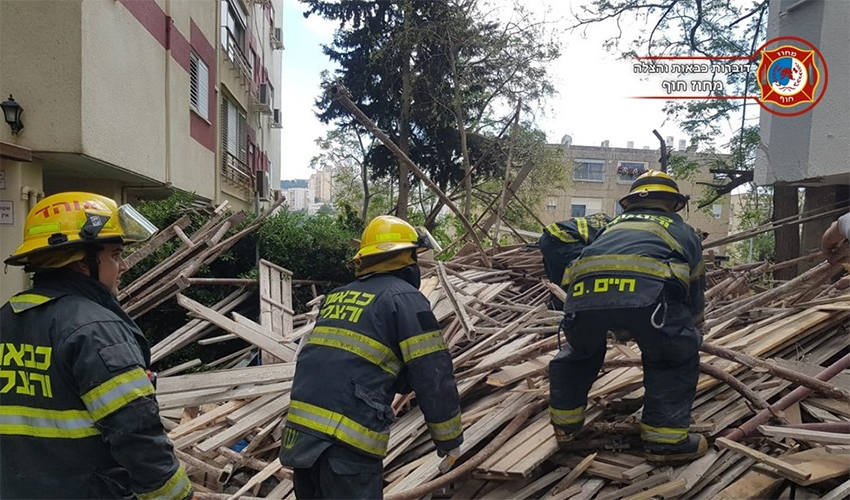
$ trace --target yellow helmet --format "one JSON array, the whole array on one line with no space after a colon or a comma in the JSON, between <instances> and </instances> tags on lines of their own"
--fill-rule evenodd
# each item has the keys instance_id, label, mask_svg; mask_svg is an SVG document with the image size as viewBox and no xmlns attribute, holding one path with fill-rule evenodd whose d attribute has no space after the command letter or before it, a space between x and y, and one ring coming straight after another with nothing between
<instances>
[{"instance_id":1,"label":"yellow helmet","mask_svg":"<svg viewBox=\"0 0 850 500\"><path fill-rule=\"evenodd\" d=\"M40 201L29 213L25 221L22 245L8 258L4 262L11 265L29 265L31 257L60 250L65 251L93 242L115 242L128 243L144 241L157 232L157 228L129 205L118 206L114 200L97 194L81 192L66 192L49 196Z\"/></svg>"},{"instance_id":2,"label":"yellow helmet","mask_svg":"<svg viewBox=\"0 0 850 500\"><path fill-rule=\"evenodd\" d=\"M398 217L387 215L383 215L374 218L367 226L362 234L359 249L353 260L358 260L363 257L392 252L409 248L417 248L421 251L425 251L429 247L416 231L413 226Z\"/></svg>"},{"instance_id":3,"label":"yellow helmet","mask_svg":"<svg viewBox=\"0 0 850 500\"><path fill-rule=\"evenodd\" d=\"M675 207L674 211L678 211L684 208L687 204L689 198L681 194L678 186L674 179L666 173L654 170L650 170L640 176L633 182L628 195L619 200L619 204L625 209L631 207L640 206L642 200L655 199L669 200L675 203Z\"/></svg>"}]
</instances>

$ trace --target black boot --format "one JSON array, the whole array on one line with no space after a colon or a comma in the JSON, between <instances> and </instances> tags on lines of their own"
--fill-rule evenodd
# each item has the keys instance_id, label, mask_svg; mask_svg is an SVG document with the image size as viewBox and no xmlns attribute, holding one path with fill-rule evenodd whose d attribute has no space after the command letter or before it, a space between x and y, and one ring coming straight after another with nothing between
<instances>
[{"instance_id":1,"label":"black boot","mask_svg":"<svg viewBox=\"0 0 850 500\"><path fill-rule=\"evenodd\" d=\"M681 442L676 444L668 444L644 442L646 460L653 463L666 464L691 461L702 456L707 452L708 446L706 438L699 434L689 434L687 438Z\"/></svg>"}]
</instances>

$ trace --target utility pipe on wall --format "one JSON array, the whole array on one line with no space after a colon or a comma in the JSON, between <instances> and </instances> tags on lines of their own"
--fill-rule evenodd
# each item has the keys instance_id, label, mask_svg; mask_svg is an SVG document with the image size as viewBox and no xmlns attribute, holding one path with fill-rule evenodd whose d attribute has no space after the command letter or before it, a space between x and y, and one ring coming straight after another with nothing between
<instances>
[{"instance_id":1,"label":"utility pipe on wall","mask_svg":"<svg viewBox=\"0 0 850 500\"><path fill-rule=\"evenodd\" d=\"M44 193L41 189L28 186L23 186L21 190L21 199L28 202L27 212L31 211L40 200L44 198Z\"/></svg>"}]
</instances>

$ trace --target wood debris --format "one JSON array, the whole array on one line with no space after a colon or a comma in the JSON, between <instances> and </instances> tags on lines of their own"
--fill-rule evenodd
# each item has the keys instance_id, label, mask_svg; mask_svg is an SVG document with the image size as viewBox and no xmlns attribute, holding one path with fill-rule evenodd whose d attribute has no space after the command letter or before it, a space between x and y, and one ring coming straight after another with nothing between
<instances>
[{"instance_id":1,"label":"wood debris","mask_svg":"<svg viewBox=\"0 0 850 500\"><path fill-rule=\"evenodd\" d=\"M568 451L558 450L548 418L548 363L564 340L556 334L563 313L546 309L553 285L546 281L539 252L522 244L484 250L467 244L449 262L422 261L422 291L429 300L451 350L462 404L465 433L462 457L453 470L440 476L438 459L414 396L398 396L393 406L397 413L385 462L386 498L523 498L604 500L658 498L756 498L777 495L790 488L827 498L846 498L850 489L850 374L846 369L850 299L845 280L831 281L842 269L811 255L798 260L816 265L793 280L772 288L762 286L763 275L783 264L756 263L729 268L709 266L707 326L691 431L704 433L715 446L701 459L679 466L653 466L643 459L639 436L640 408L643 394L639 347L611 340L604 369L590 391L585 429ZM226 239L227 231L242 219L220 212L193 235L184 235L185 221L179 221L153 244L178 237L184 246L122 292L121 302L135 318L173 296L194 317L152 348L154 362L194 342L211 343L233 338L247 340L248 348L203 366L203 373L180 374L200 362L192 360L159 377L157 392L164 424L200 498L294 498L291 472L277 461L298 351L313 328L322 296L308 304L312 311L297 316L292 308L291 272L267 262L261 266L258 323L234 312L254 295L242 287L216 304L203 305L182 295L193 274L262 223L261 219ZM244 366L261 349L263 366Z\"/></svg>"}]
</instances>

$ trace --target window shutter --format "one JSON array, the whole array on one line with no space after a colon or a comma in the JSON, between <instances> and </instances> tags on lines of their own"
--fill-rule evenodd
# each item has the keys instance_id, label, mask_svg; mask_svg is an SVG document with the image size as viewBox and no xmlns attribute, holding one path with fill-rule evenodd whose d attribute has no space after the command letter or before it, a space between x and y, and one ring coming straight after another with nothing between
<instances>
[{"instance_id":1,"label":"window shutter","mask_svg":"<svg viewBox=\"0 0 850 500\"><path fill-rule=\"evenodd\" d=\"M197 109L199 108L199 85L198 87L199 79L199 60L197 55L193 53L190 53L190 104Z\"/></svg>"},{"instance_id":2,"label":"window shutter","mask_svg":"<svg viewBox=\"0 0 850 500\"><path fill-rule=\"evenodd\" d=\"M198 59L198 74L197 78L198 96L196 107L201 117L208 120L209 118L209 68L202 60Z\"/></svg>"}]
</instances>

